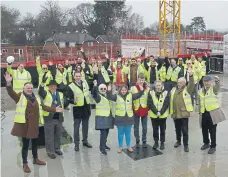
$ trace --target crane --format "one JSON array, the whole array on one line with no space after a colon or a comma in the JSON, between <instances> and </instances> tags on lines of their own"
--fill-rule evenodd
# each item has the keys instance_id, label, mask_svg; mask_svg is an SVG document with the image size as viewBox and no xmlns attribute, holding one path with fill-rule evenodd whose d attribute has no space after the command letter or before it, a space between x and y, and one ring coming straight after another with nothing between
<instances>
[{"instance_id":1,"label":"crane","mask_svg":"<svg viewBox=\"0 0 228 177\"><path fill-rule=\"evenodd\" d=\"M181 33L180 29L181 25L180 19L181 13L180 15L181 5L181 0L159 0L159 46L160 56L175 55L181 54L180 53L180 33Z\"/></svg>"}]
</instances>

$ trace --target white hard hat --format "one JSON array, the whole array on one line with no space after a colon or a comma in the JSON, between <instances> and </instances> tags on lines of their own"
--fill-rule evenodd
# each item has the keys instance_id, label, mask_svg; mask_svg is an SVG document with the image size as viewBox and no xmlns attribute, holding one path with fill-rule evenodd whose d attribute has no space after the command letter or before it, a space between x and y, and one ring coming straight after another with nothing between
<instances>
[{"instance_id":1,"label":"white hard hat","mask_svg":"<svg viewBox=\"0 0 228 177\"><path fill-rule=\"evenodd\" d=\"M8 56L7 59L8 64L9 63L13 63L15 59L13 56Z\"/></svg>"}]
</instances>

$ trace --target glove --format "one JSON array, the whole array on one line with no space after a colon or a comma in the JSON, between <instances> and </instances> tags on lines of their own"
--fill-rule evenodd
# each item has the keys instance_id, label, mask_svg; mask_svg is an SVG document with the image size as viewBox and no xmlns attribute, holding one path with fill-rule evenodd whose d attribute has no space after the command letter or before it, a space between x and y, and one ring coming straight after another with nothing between
<instances>
[{"instance_id":1,"label":"glove","mask_svg":"<svg viewBox=\"0 0 228 177\"><path fill-rule=\"evenodd\" d=\"M46 74L48 73L45 73L42 78L42 83L45 83L47 81L48 77L46 77Z\"/></svg>"},{"instance_id":2,"label":"glove","mask_svg":"<svg viewBox=\"0 0 228 177\"><path fill-rule=\"evenodd\" d=\"M157 112L157 116L160 117L161 116L160 112Z\"/></svg>"}]
</instances>

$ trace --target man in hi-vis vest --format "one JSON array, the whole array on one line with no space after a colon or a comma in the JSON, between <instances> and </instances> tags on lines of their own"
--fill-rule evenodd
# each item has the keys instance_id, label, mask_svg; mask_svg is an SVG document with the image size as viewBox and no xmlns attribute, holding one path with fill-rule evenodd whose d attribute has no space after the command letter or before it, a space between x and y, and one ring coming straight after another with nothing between
<instances>
[{"instance_id":1,"label":"man in hi-vis vest","mask_svg":"<svg viewBox=\"0 0 228 177\"><path fill-rule=\"evenodd\" d=\"M151 121L153 129L153 137L155 142L153 146L153 149L157 149L159 145L158 141L160 140L161 144L160 145L160 150L164 150L165 148L164 141L165 143L165 136L166 124L166 120L169 114L169 105L170 95L168 91L164 90L163 84L162 81L156 81L154 90L150 91L149 97L148 98L149 116L151 119ZM160 139L159 137L159 128L160 129Z\"/></svg>"},{"instance_id":2,"label":"man in hi-vis vest","mask_svg":"<svg viewBox=\"0 0 228 177\"><path fill-rule=\"evenodd\" d=\"M13 90L11 82L12 82L12 78L8 72L6 72L5 79L7 83L7 87L6 88L9 95L15 102L16 104L16 108L14 120L14 124L13 128L11 132L11 135L16 136L21 138L22 142L22 151L21 151L23 167L23 171L26 173L30 173L31 171L28 165L27 156L28 158L28 152L30 140L32 145L33 164L41 165L45 165L47 164L43 161L39 160L38 157L37 151L39 130L39 125L43 125L43 110L48 111L48 107L44 107L42 110L40 98L39 97L34 95L33 91L33 87L32 83L25 83L22 92L17 93Z\"/></svg>"},{"instance_id":3,"label":"man in hi-vis vest","mask_svg":"<svg viewBox=\"0 0 228 177\"><path fill-rule=\"evenodd\" d=\"M140 87L144 88L143 89L143 94L140 98L133 101L134 119L134 135L136 139L136 148L139 148L140 138L139 133L139 129L140 121L141 119L142 129L142 138L143 148L147 148L146 141L147 143L147 123L148 107L147 102L148 104L149 87L148 89L146 82L145 84L145 77L144 73L139 73L136 85L131 87L131 90L132 94L135 94L141 91Z\"/></svg>"},{"instance_id":4,"label":"man in hi-vis vest","mask_svg":"<svg viewBox=\"0 0 228 177\"><path fill-rule=\"evenodd\" d=\"M51 80L47 86L48 86L48 88L47 92L44 88L45 84L44 84L46 80L44 77L38 91L40 96L43 100L43 105L46 106L56 108L50 112L44 111L43 112L44 121L45 141L45 145L48 157L52 158L50 159L54 159L56 158L55 153L58 155L62 155L63 154L60 149L60 139L62 131L62 124L64 116L63 114L64 108L66 108L68 105L67 99L64 99L64 97L62 93L57 91L57 83L53 80Z\"/></svg>"},{"instance_id":5,"label":"man in hi-vis vest","mask_svg":"<svg viewBox=\"0 0 228 177\"><path fill-rule=\"evenodd\" d=\"M22 92L23 90L24 84L28 82L31 82L31 77L30 73L26 70L25 71L24 66L23 64L19 64L16 70L12 69L12 68L11 64L13 63L8 63L7 66L7 71L11 76L12 74L13 82L13 88L16 93Z\"/></svg>"},{"instance_id":6,"label":"man in hi-vis vest","mask_svg":"<svg viewBox=\"0 0 228 177\"><path fill-rule=\"evenodd\" d=\"M194 111L193 110L193 107L190 94L191 95L194 89L194 81L193 74L191 70L188 70L190 79L188 84L186 88L186 79L183 77L178 79L178 83L176 88L175 86L171 91L170 104L170 112L171 116L174 120L176 132L176 137L177 141L174 146L176 148L180 146L181 144L181 137L183 133L183 138L184 150L185 152L189 152L188 141L188 124L189 120L188 119L190 116L190 112Z\"/></svg>"},{"instance_id":7,"label":"man in hi-vis vest","mask_svg":"<svg viewBox=\"0 0 228 177\"><path fill-rule=\"evenodd\" d=\"M225 120L225 116L222 116L220 108L218 97L219 89L220 89L219 78L216 76L213 77L209 76L204 76L203 81L204 87L200 89L199 93L200 101L200 120L202 131L203 141L204 145L201 148L201 150L206 150L204 149L210 148L208 152L208 154L213 154L216 150L216 132L217 124L220 122ZM215 85L211 85L213 80L215 81ZM215 116L211 116L212 112L215 113L212 115L217 115ZM211 143L210 145L209 134L210 135Z\"/></svg>"},{"instance_id":8,"label":"man in hi-vis vest","mask_svg":"<svg viewBox=\"0 0 228 177\"><path fill-rule=\"evenodd\" d=\"M76 71L74 74L74 82L71 83L68 87L67 97L70 103L73 104L73 108L74 126L74 135L75 151L79 151L79 144L80 140L79 133L79 129L82 121L83 146L85 146L89 148L93 148L92 147L88 142L88 137L89 119L91 114L90 103L90 96L88 82L87 84L86 80L82 80L81 76L81 72Z\"/></svg>"}]
</instances>

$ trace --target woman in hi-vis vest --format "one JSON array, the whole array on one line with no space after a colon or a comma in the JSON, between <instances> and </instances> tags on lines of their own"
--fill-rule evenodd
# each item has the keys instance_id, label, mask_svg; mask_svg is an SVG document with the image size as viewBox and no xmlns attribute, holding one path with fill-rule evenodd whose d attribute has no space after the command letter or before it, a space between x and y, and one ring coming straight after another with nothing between
<instances>
[{"instance_id":1,"label":"woman in hi-vis vest","mask_svg":"<svg viewBox=\"0 0 228 177\"><path fill-rule=\"evenodd\" d=\"M108 87L107 98L110 100L116 102L115 119L114 123L117 127L118 131L118 140L119 146L118 153L121 153L123 148L123 138L125 134L127 148L129 152L133 152L133 150L131 146L131 129L132 125L134 125L133 103L132 101L135 100L139 98L143 95L143 88L142 86L138 86L140 87L140 91L137 93L133 94L129 92L128 93L128 89L127 85L124 85L120 87L120 90L118 94L112 94L112 89L110 84Z\"/></svg>"},{"instance_id":2,"label":"woman in hi-vis vest","mask_svg":"<svg viewBox=\"0 0 228 177\"><path fill-rule=\"evenodd\" d=\"M94 99L96 103L96 107L95 124L95 128L96 130L100 130L100 150L101 154L106 155L108 155L107 154L106 150L110 150L106 143L107 142L107 138L109 133L109 129L112 129L113 127L112 104L111 106L112 102L107 99L107 86L104 84L100 84L98 88L97 83L97 82L98 81L94 80L94 85L92 93Z\"/></svg>"},{"instance_id":3,"label":"woman in hi-vis vest","mask_svg":"<svg viewBox=\"0 0 228 177\"><path fill-rule=\"evenodd\" d=\"M9 95L16 103L16 110L14 120L14 125L12 131L11 130L11 135L16 136L22 138L22 158L23 168L24 172L29 173L31 172L30 168L29 168L27 159L30 139L31 139L32 144L33 164L42 165L46 165L46 163L45 162L38 159L37 148L38 142L39 128L39 124L42 125L43 123L43 110L50 112L50 110L54 108L43 106L42 110L40 98L39 97L34 95L33 91L33 87L32 83L26 83L25 82L24 87L22 92L17 93L13 90L11 82L12 82L12 77L8 74L10 73L6 72L5 77L6 83L7 81L7 86L6 88ZM56 109L56 113L58 111L65 111L62 109Z\"/></svg>"}]
</instances>

